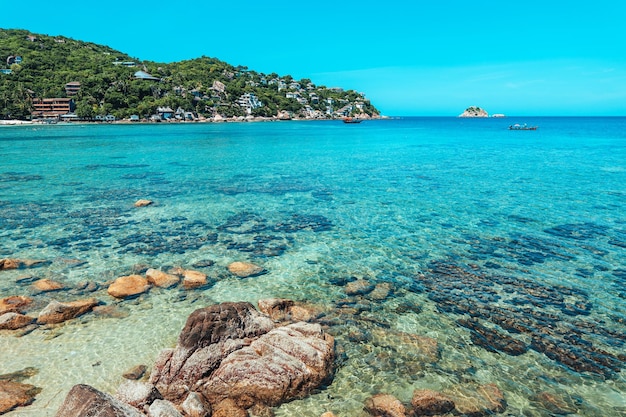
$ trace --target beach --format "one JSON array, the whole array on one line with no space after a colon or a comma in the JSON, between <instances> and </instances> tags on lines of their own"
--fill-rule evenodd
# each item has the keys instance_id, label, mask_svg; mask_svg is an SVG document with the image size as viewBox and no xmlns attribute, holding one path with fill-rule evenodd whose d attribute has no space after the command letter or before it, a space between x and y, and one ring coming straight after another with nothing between
<instances>
[{"instance_id":1,"label":"beach","mask_svg":"<svg viewBox=\"0 0 626 417\"><path fill-rule=\"evenodd\" d=\"M367 416L363 405L373 394L390 394L408 406L416 390L430 389L454 397L476 392L478 387L496 386L506 402L502 415L550 416L555 414L589 416L626 415L626 380L624 376L626 247L626 157L625 118L540 118L466 119L434 117L369 120L351 126L338 121L266 123L94 124L26 125L0 130L0 234L0 258L43 261L0 271L0 299L20 295L34 300L23 311L35 319L51 301L67 302L96 298L98 307L60 324L36 324L27 330L0 330L0 375L30 368L37 370L23 382L42 388L31 405L14 409L7 416L53 416L74 384L86 384L114 394L126 371L141 364L151 369L162 349L173 348L188 316L195 310L220 303L285 298L311 313L305 318L335 338L336 368L331 382L306 397L274 407L275 416L319 416L330 410L338 416ZM184 286L183 279L169 287L153 286L134 297L116 298L107 291L117 278L136 274L144 277L149 268L170 272L193 270L205 275L206 281L197 286ZM251 262L264 272L241 278L228 269L233 262ZM34 284L45 278L62 286L45 292ZM509 131L512 123L540 126L536 131ZM136 206L142 198L151 204Z\"/></svg>"}]
</instances>

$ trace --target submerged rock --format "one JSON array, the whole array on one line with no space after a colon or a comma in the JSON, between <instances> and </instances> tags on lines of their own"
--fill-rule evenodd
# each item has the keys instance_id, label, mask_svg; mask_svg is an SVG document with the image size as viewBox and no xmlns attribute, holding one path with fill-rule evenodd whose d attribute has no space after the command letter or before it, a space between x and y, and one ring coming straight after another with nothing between
<instances>
[{"instance_id":1,"label":"submerged rock","mask_svg":"<svg viewBox=\"0 0 626 417\"><path fill-rule=\"evenodd\" d=\"M266 270L262 267L252 263L246 262L232 262L228 267L229 272L241 278L244 278L256 276L266 273Z\"/></svg>"},{"instance_id":2,"label":"submerged rock","mask_svg":"<svg viewBox=\"0 0 626 417\"><path fill-rule=\"evenodd\" d=\"M108 294L116 298L127 298L136 296L147 291L151 287L147 279L139 275L131 275L129 276L123 276L118 278L111 284L107 290Z\"/></svg>"},{"instance_id":3,"label":"submerged rock","mask_svg":"<svg viewBox=\"0 0 626 417\"><path fill-rule=\"evenodd\" d=\"M391 395L387 394L377 394L367 399L363 408L372 416L393 417L405 417L407 416L405 407L398 399Z\"/></svg>"},{"instance_id":4,"label":"submerged rock","mask_svg":"<svg viewBox=\"0 0 626 417\"><path fill-rule=\"evenodd\" d=\"M88 416L115 417L146 417L126 403L114 398L110 395L97 390L90 386L81 384L75 386L70 390L61 406L59 408L55 417L84 417Z\"/></svg>"},{"instance_id":5,"label":"submerged rock","mask_svg":"<svg viewBox=\"0 0 626 417\"><path fill-rule=\"evenodd\" d=\"M486 384L475 387L461 386L455 393L449 393L449 397L454 401L456 412L463 415L478 416L486 416L503 412L506 408L506 403L503 394L495 384Z\"/></svg>"},{"instance_id":6,"label":"submerged rock","mask_svg":"<svg viewBox=\"0 0 626 417\"><path fill-rule=\"evenodd\" d=\"M152 200L144 199L138 199L134 204L135 207L145 207L153 204L153 202Z\"/></svg>"},{"instance_id":7,"label":"submerged rock","mask_svg":"<svg viewBox=\"0 0 626 417\"><path fill-rule=\"evenodd\" d=\"M57 291L62 289L65 287L62 283L45 278L35 281L33 284L34 289L40 292L48 292Z\"/></svg>"},{"instance_id":8,"label":"submerged rock","mask_svg":"<svg viewBox=\"0 0 626 417\"><path fill-rule=\"evenodd\" d=\"M41 389L29 384L25 384L13 381L6 381L0 380L0 414L6 413L17 407L22 407L31 404Z\"/></svg>"},{"instance_id":9,"label":"submerged rock","mask_svg":"<svg viewBox=\"0 0 626 417\"><path fill-rule=\"evenodd\" d=\"M14 269L29 268L39 266L50 263L50 261L43 260L25 259L9 258L0 259L0 270L9 270Z\"/></svg>"},{"instance_id":10,"label":"submerged rock","mask_svg":"<svg viewBox=\"0 0 626 417\"><path fill-rule=\"evenodd\" d=\"M31 304L33 300L31 298L23 296L11 296L0 300L0 314L11 312L23 312L24 308Z\"/></svg>"},{"instance_id":11,"label":"submerged rock","mask_svg":"<svg viewBox=\"0 0 626 417\"><path fill-rule=\"evenodd\" d=\"M89 299L63 303L54 300L47 305L39 314L37 321L38 324L54 324L63 322L77 317L93 309L99 303L97 299L93 298L89 298Z\"/></svg>"},{"instance_id":12,"label":"submerged rock","mask_svg":"<svg viewBox=\"0 0 626 417\"><path fill-rule=\"evenodd\" d=\"M414 416L425 416L442 415L450 412L455 409L455 404L450 398L443 394L429 389L415 390L411 402L413 409Z\"/></svg>"}]
</instances>

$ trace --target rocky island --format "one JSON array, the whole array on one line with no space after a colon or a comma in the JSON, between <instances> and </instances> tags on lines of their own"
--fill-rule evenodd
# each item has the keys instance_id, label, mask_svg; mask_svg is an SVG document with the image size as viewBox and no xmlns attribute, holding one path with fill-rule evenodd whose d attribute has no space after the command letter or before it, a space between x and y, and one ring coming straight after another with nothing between
<instances>
[{"instance_id":1,"label":"rocky island","mask_svg":"<svg viewBox=\"0 0 626 417\"><path fill-rule=\"evenodd\" d=\"M470 106L461 114L457 117L468 118L485 118L489 117L489 114L483 109L477 106Z\"/></svg>"}]
</instances>

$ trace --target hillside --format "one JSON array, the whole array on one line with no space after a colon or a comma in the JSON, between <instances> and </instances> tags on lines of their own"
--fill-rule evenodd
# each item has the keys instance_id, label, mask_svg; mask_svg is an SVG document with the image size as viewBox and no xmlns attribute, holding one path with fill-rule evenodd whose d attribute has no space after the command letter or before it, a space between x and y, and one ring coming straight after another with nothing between
<instances>
[{"instance_id":1,"label":"hillside","mask_svg":"<svg viewBox=\"0 0 626 417\"><path fill-rule=\"evenodd\" d=\"M34 103L43 98L73 98L74 112L81 119L94 119L110 114L119 119L136 115L142 118L174 118L174 111L179 109L185 112L178 114L190 118L234 117L245 116L312 118L331 118L349 115L377 116L378 111L363 95L354 91L316 86L310 79L294 80L290 75L267 74L259 73L240 66L236 67L214 58L205 57L173 63L159 63L137 59L105 46L71 39L61 36L50 36L31 33L25 30L0 29L0 119L29 119L33 113L37 117Z\"/></svg>"}]
</instances>

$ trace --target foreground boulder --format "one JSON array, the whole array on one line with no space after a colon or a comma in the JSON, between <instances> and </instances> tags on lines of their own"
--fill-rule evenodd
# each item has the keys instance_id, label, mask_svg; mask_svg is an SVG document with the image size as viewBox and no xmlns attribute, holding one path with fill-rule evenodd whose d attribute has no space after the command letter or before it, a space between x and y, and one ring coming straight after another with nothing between
<instances>
[{"instance_id":1,"label":"foreground boulder","mask_svg":"<svg viewBox=\"0 0 626 417\"><path fill-rule=\"evenodd\" d=\"M209 402L215 413L219 414L227 403L238 409L246 409L255 405L276 406L284 402L307 395L331 376L334 359L334 338L324 333L319 325L299 322L287 326L275 328L271 319L257 311L249 302L224 303L197 310L191 314L179 337L177 347L163 351L154 367L150 380L166 399L178 405L187 397L189 392L198 393Z\"/></svg>"},{"instance_id":2,"label":"foreground boulder","mask_svg":"<svg viewBox=\"0 0 626 417\"><path fill-rule=\"evenodd\" d=\"M129 405L109 395L99 391L90 386L80 384L73 387L68 394L57 412L56 417L85 417L89 416L108 417L145 417L140 413Z\"/></svg>"},{"instance_id":3,"label":"foreground boulder","mask_svg":"<svg viewBox=\"0 0 626 417\"><path fill-rule=\"evenodd\" d=\"M276 406L296 398L302 398L319 386L329 377L334 358L334 341L332 336L324 334L320 325L300 322L275 329L262 336L247 346L228 355L214 373L202 386L201 393L212 403L228 398L232 399L241 407L248 408L255 404Z\"/></svg>"},{"instance_id":4,"label":"foreground boulder","mask_svg":"<svg viewBox=\"0 0 626 417\"><path fill-rule=\"evenodd\" d=\"M83 300L79 300L71 302L59 302L54 300L47 305L39 314L37 321L38 324L57 324L77 317L92 310L99 303L97 299L93 298Z\"/></svg>"}]
</instances>

